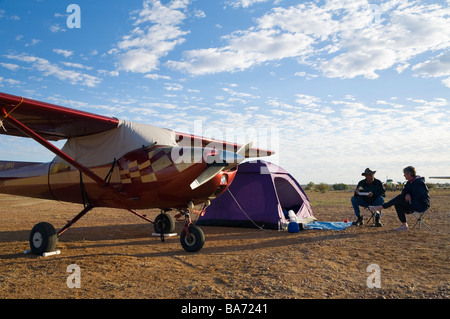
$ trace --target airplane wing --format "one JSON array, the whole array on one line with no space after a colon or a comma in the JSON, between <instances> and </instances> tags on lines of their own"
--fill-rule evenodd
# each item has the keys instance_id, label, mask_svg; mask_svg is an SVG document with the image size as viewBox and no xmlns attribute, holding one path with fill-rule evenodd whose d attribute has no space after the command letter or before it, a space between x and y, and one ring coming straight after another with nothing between
<instances>
[{"instance_id":1,"label":"airplane wing","mask_svg":"<svg viewBox=\"0 0 450 319\"><path fill-rule=\"evenodd\" d=\"M10 115L34 131L45 139L54 141L67 138L88 135L102 132L117 127L119 120L115 118L102 116L73 109L25 98L7 94L0 92L0 125L0 134L12 135L22 137L27 137L27 136L5 121L1 122L1 120Z\"/></svg>"},{"instance_id":2,"label":"airplane wing","mask_svg":"<svg viewBox=\"0 0 450 319\"><path fill-rule=\"evenodd\" d=\"M237 144L220 140L213 139L180 132L176 132L177 141L180 146L194 147L192 146L207 147L221 149L236 153L244 147L244 145ZM251 147L246 147L244 154L239 154L247 158L251 157L255 157L270 156L276 152L259 148Z\"/></svg>"},{"instance_id":3,"label":"airplane wing","mask_svg":"<svg viewBox=\"0 0 450 319\"><path fill-rule=\"evenodd\" d=\"M450 179L450 176L432 176L434 177L429 177L432 179Z\"/></svg>"}]
</instances>

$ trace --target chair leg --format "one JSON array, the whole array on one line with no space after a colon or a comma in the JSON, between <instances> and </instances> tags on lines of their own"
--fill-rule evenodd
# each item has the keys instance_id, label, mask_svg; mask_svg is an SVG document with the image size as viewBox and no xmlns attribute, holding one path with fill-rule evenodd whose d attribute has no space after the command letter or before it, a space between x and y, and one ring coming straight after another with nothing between
<instances>
[{"instance_id":1,"label":"chair leg","mask_svg":"<svg viewBox=\"0 0 450 319\"><path fill-rule=\"evenodd\" d=\"M376 212L372 212L369 208L366 208L367 211L371 213L371 215L368 219L366 223L367 224L373 219L374 224L375 222L375 218Z\"/></svg>"},{"instance_id":2,"label":"chair leg","mask_svg":"<svg viewBox=\"0 0 450 319\"><path fill-rule=\"evenodd\" d=\"M414 229L417 225L419 223L419 219L417 219L414 225L411 229ZM420 230L420 225L419 228Z\"/></svg>"},{"instance_id":3,"label":"chair leg","mask_svg":"<svg viewBox=\"0 0 450 319\"><path fill-rule=\"evenodd\" d=\"M432 231L431 230L431 229L426 223L421 220L419 226L419 230L421 230L421 226L423 225L428 228L428 230Z\"/></svg>"},{"instance_id":4,"label":"chair leg","mask_svg":"<svg viewBox=\"0 0 450 319\"><path fill-rule=\"evenodd\" d=\"M431 232L431 228L423 221L423 216L424 214L419 213L419 214L418 218L415 214L413 214L417 219L417 220L413 227L411 228L414 229L417 225L418 223L419 225L419 231L421 230L422 226L423 225L429 229Z\"/></svg>"}]
</instances>

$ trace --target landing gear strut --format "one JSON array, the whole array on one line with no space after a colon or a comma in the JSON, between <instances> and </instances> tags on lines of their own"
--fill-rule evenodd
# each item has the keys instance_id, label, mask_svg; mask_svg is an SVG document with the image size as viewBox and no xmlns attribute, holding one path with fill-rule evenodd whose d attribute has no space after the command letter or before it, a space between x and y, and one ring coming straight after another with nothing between
<instances>
[{"instance_id":1,"label":"landing gear strut","mask_svg":"<svg viewBox=\"0 0 450 319\"><path fill-rule=\"evenodd\" d=\"M205 242L205 236L202 230L197 226L193 225L189 214L193 211L194 206L192 202L189 202L187 211L185 214L185 224L184 228L181 232L180 237L180 242L184 250L188 252L196 252L202 249ZM204 211L209 204L209 200L205 205L201 213L203 215Z\"/></svg>"}]
</instances>

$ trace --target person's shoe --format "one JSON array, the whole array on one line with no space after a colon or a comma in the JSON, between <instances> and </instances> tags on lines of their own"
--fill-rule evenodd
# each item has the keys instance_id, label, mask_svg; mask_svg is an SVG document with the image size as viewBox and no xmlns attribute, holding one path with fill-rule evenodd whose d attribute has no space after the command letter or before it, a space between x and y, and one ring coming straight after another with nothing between
<instances>
[{"instance_id":1,"label":"person's shoe","mask_svg":"<svg viewBox=\"0 0 450 319\"><path fill-rule=\"evenodd\" d=\"M381 227L384 225L380 222L380 218L381 217L377 216L375 218L375 225L373 226L377 227Z\"/></svg>"},{"instance_id":2,"label":"person's shoe","mask_svg":"<svg viewBox=\"0 0 450 319\"><path fill-rule=\"evenodd\" d=\"M355 222L352 222L352 225L363 225L363 216L361 216L363 215L359 216Z\"/></svg>"},{"instance_id":3,"label":"person's shoe","mask_svg":"<svg viewBox=\"0 0 450 319\"><path fill-rule=\"evenodd\" d=\"M408 231L409 229L408 225L406 224L407 223L403 224L399 227L394 230L398 231Z\"/></svg>"}]
</instances>

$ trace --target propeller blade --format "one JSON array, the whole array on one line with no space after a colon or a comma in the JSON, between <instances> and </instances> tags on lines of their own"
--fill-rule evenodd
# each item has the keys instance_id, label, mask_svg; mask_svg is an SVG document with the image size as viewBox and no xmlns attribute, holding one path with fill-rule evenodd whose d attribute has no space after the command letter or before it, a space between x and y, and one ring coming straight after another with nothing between
<instances>
[{"instance_id":1,"label":"propeller blade","mask_svg":"<svg viewBox=\"0 0 450 319\"><path fill-rule=\"evenodd\" d=\"M221 150L218 162L210 164L210 166L201 173L190 185L192 190L197 188L207 182L213 178L224 169L231 169L237 165L245 159L245 153L248 148L251 147L252 142L244 146L236 153Z\"/></svg>"},{"instance_id":2,"label":"propeller blade","mask_svg":"<svg viewBox=\"0 0 450 319\"><path fill-rule=\"evenodd\" d=\"M197 177L190 185L191 189L195 189L200 186L212 179L214 177L224 169L224 167L220 166L210 166Z\"/></svg>"}]
</instances>

